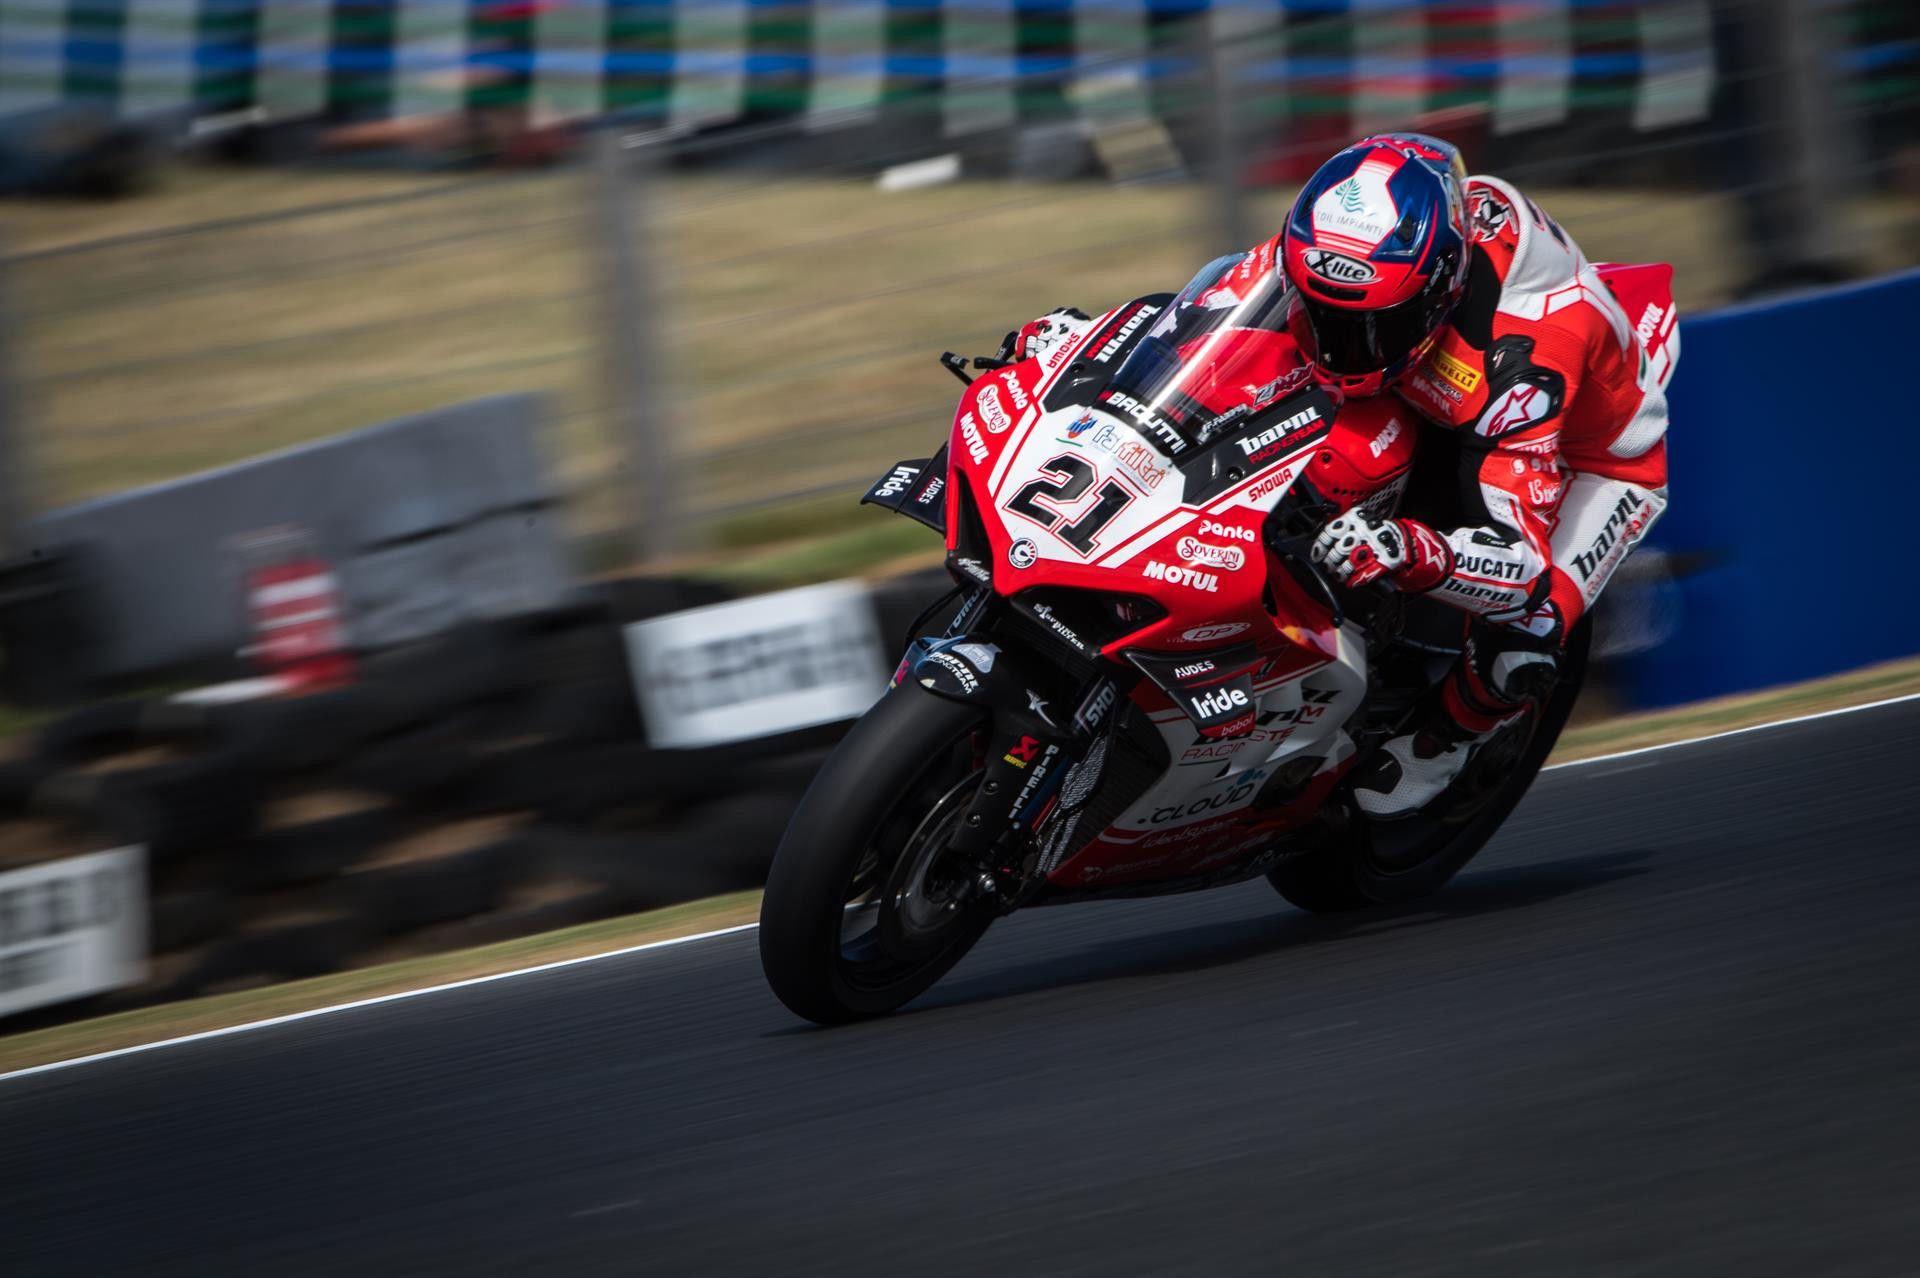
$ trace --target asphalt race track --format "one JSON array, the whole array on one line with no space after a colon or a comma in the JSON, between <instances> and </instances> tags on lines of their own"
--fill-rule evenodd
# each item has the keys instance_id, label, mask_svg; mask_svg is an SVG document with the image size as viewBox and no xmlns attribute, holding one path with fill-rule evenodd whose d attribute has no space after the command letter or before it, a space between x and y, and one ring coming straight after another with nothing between
<instances>
[{"instance_id":1,"label":"asphalt race track","mask_svg":"<svg viewBox=\"0 0 1920 1278\"><path fill-rule=\"evenodd\" d=\"M0 1082L0 1273L26 1275L885 1274L1893 1275L1920 1272L1920 836L1914 828L1920 701L1548 774L1493 848L1431 905L1335 922L1295 913L1260 883L1198 897L1031 913L1006 922L918 1009L885 1022L828 1033L800 1027L765 991L749 933Z\"/></svg>"}]
</instances>

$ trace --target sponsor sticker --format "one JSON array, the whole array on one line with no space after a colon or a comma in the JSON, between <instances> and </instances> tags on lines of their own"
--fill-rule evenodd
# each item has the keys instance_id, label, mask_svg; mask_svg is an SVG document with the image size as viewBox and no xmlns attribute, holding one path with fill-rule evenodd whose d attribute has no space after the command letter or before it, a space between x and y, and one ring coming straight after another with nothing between
<instances>
[{"instance_id":1,"label":"sponsor sticker","mask_svg":"<svg viewBox=\"0 0 1920 1278\"><path fill-rule=\"evenodd\" d=\"M1004 761L1018 768L1025 769L1034 760L1035 756L1040 750L1040 741L1029 736L1022 735L1016 745L1003 757Z\"/></svg>"},{"instance_id":2,"label":"sponsor sticker","mask_svg":"<svg viewBox=\"0 0 1920 1278\"><path fill-rule=\"evenodd\" d=\"M989 451L984 443L977 423L972 413L965 413L961 420L961 434L972 461L976 464L984 463L989 455Z\"/></svg>"},{"instance_id":3,"label":"sponsor sticker","mask_svg":"<svg viewBox=\"0 0 1920 1278\"><path fill-rule=\"evenodd\" d=\"M1369 444L1370 455L1376 459L1399 438L1403 428L1400 420L1397 416L1390 419Z\"/></svg>"},{"instance_id":4,"label":"sponsor sticker","mask_svg":"<svg viewBox=\"0 0 1920 1278\"><path fill-rule=\"evenodd\" d=\"M1030 569L1038 559L1037 548L1034 542L1026 538L1020 538L1010 545L1008 551L1009 564L1017 569Z\"/></svg>"},{"instance_id":5,"label":"sponsor sticker","mask_svg":"<svg viewBox=\"0 0 1920 1278\"><path fill-rule=\"evenodd\" d=\"M1318 408L1310 406L1257 433L1236 441L1249 463L1258 464L1277 456L1289 449L1295 436L1320 422L1322 417Z\"/></svg>"},{"instance_id":6,"label":"sponsor sticker","mask_svg":"<svg viewBox=\"0 0 1920 1278\"><path fill-rule=\"evenodd\" d=\"M874 491L877 498L887 498L896 497L905 492L909 486L920 473L918 467L895 465L891 472Z\"/></svg>"},{"instance_id":7,"label":"sponsor sticker","mask_svg":"<svg viewBox=\"0 0 1920 1278\"><path fill-rule=\"evenodd\" d=\"M1346 254L1318 248L1310 248L1303 251L1301 261L1307 271L1326 280L1345 285L1365 284L1375 281L1379 273L1366 261Z\"/></svg>"},{"instance_id":8,"label":"sponsor sticker","mask_svg":"<svg viewBox=\"0 0 1920 1278\"><path fill-rule=\"evenodd\" d=\"M1252 407L1257 409L1277 400L1311 380L1312 368L1304 365L1286 373L1263 385L1245 384L1242 389L1249 396Z\"/></svg>"},{"instance_id":9,"label":"sponsor sticker","mask_svg":"<svg viewBox=\"0 0 1920 1278\"><path fill-rule=\"evenodd\" d=\"M1192 536L1181 537L1176 546L1176 552L1185 562L1218 568L1228 571L1237 571L1246 565L1246 554L1239 546L1219 546L1200 541Z\"/></svg>"},{"instance_id":10,"label":"sponsor sticker","mask_svg":"<svg viewBox=\"0 0 1920 1278\"><path fill-rule=\"evenodd\" d=\"M1250 629L1249 623L1240 622L1220 623L1192 628L1181 633L1180 637L1183 641L1200 643L1221 640L1240 634Z\"/></svg>"},{"instance_id":11,"label":"sponsor sticker","mask_svg":"<svg viewBox=\"0 0 1920 1278\"><path fill-rule=\"evenodd\" d=\"M998 391L994 384L987 384L981 389L976 403L982 421L989 433L1002 434L1012 426L1013 421L1001 403Z\"/></svg>"},{"instance_id":12,"label":"sponsor sticker","mask_svg":"<svg viewBox=\"0 0 1920 1278\"><path fill-rule=\"evenodd\" d=\"M1202 536L1218 536L1250 543L1256 540L1256 535L1253 530L1244 526L1227 524L1208 519L1201 522L1198 532Z\"/></svg>"},{"instance_id":13,"label":"sponsor sticker","mask_svg":"<svg viewBox=\"0 0 1920 1278\"><path fill-rule=\"evenodd\" d=\"M1151 559L1142 570L1145 577L1183 586L1199 592L1216 593L1218 589L1218 578L1216 574L1203 572L1193 568L1179 565L1169 565Z\"/></svg>"},{"instance_id":14,"label":"sponsor sticker","mask_svg":"<svg viewBox=\"0 0 1920 1278\"><path fill-rule=\"evenodd\" d=\"M1482 373L1471 364L1443 350L1435 349L1429 359L1429 367L1443 379L1457 388L1464 394L1472 394L1482 381Z\"/></svg>"},{"instance_id":15,"label":"sponsor sticker","mask_svg":"<svg viewBox=\"0 0 1920 1278\"><path fill-rule=\"evenodd\" d=\"M999 650L996 645L970 642L956 645L950 650L969 661L983 674L990 673L994 666Z\"/></svg>"}]
</instances>

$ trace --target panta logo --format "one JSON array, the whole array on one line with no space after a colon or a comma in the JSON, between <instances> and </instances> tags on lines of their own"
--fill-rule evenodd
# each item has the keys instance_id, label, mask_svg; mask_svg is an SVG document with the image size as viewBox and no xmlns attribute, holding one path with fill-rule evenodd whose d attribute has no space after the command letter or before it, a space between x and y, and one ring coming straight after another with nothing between
<instances>
[{"instance_id":1,"label":"panta logo","mask_svg":"<svg viewBox=\"0 0 1920 1278\"><path fill-rule=\"evenodd\" d=\"M1246 542L1256 541L1256 534L1250 529L1242 526L1230 525L1211 520L1203 520L1198 531L1201 536L1213 535Z\"/></svg>"},{"instance_id":2,"label":"panta logo","mask_svg":"<svg viewBox=\"0 0 1920 1278\"><path fill-rule=\"evenodd\" d=\"M894 497L903 494L919 473L917 468L902 466L895 466L890 474L881 484L876 492L876 496L883 498Z\"/></svg>"},{"instance_id":3,"label":"panta logo","mask_svg":"<svg viewBox=\"0 0 1920 1278\"><path fill-rule=\"evenodd\" d=\"M1323 249L1309 248L1302 253L1302 263L1309 272L1328 280L1343 284L1363 284L1375 281L1378 277L1377 271L1368 263L1352 256Z\"/></svg>"},{"instance_id":4,"label":"panta logo","mask_svg":"<svg viewBox=\"0 0 1920 1278\"><path fill-rule=\"evenodd\" d=\"M1250 628L1248 623L1234 622L1221 623L1189 629L1180 635L1180 640L1197 643L1211 642L1228 638L1244 632Z\"/></svg>"},{"instance_id":5,"label":"panta logo","mask_svg":"<svg viewBox=\"0 0 1920 1278\"><path fill-rule=\"evenodd\" d=\"M1203 720L1232 714L1246 708L1250 703L1248 696L1239 688L1222 688L1213 690L1201 696L1188 699L1195 715Z\"/></svg>"},{"instance_id":6,"label":"panta logo","mask_svg":"<svg viewBox=\"0 0 1920 1278\"><path fill-rule=\"evenodd\" d=\"M1143 575L1148 578L1185 586L1198 591L1211 593L1217 592L1218 578L1215 574L1200 572L1192 568L1176 565L1167 565L1157 561L1148 561L1143 570Z\"/></svg>"},{"instance_id":7,"label":"panta logo","mask_svg":"<svg viewBox=\"0 0 1920 1278\"><path fill-rule=\"evenodd\" d=\"M1402 428L1400 420L1395 417L1390 419L1380 432L1370 443L1369 450L1372 457L1377 459L1401 434Z\"/></svg>"},{"instance_id":8,"label":"panta logo","mask_svg":"<svg viewBox=\"0 0 1920 1278\"><path fill-rule=\"evenodd\" d=\"M1180 557L1190 563L1201 564L1229 571L1236 571L1244 567L1246 561L1245 552L1237 546L1229 547L1216 546L1188 536L1180 539L1176 546L1176 550Z\"/></svg>"},{"instance_id":9,"label":"panta logo","mask_svg":"<svg viewBox=\"0 0 1920 1278\"><path fill-rule=\"evenodd\" d=\"M1029 406L1030 397L1016 373L1010 371L1002 374L1002 381L1014 403L1015 411L1024 411Z\"/></svg>"},{"instance_id":10,"label":"panta logo","mask_svg":"<svg viewBox=\"0 0 1920 1278\"><path fill-rule=\"evenodd\" d=\"M1013 425L1012 420L1001 403L997 389L993 384L987 384L980 392L977 403L982 421L990 433L999 434L1003 433Z\"/></svg>"},{"instance_id":11,"label":"panta logo","mask_svg":"<svg viewBox=\"0 0 1920 1278\"><path fill-rule=\"evenodd\" d=\"M961 420L961 433L970 457L975 464L984 463L990 454L980 433L977 422L971 413L966 413Z\"/></svg>"}]
</instances>

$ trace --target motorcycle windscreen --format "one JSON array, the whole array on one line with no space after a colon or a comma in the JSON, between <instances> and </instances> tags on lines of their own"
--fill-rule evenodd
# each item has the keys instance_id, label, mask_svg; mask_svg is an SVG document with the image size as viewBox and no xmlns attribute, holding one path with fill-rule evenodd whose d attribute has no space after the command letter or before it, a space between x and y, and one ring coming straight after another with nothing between
<instances>
[{"instance_id":1,"label":"motorcycle windscreen","mask_svg":"<svg viewBox=\"0 0 1920 1278\"><path fill-rule=\"evenodd\" d=\"M1101 397L1116 393L1138 402L1155 417L1173 424L1189 444L1200 445L1227 419L1239 417L1305 382L1305 364L1286 326L1287 290L1283 273L1274 264L1253 272L1246 269L1254 255L1221 257L1203 267L1162 312L1113 375Z\"/></svg>"}]
</instances>

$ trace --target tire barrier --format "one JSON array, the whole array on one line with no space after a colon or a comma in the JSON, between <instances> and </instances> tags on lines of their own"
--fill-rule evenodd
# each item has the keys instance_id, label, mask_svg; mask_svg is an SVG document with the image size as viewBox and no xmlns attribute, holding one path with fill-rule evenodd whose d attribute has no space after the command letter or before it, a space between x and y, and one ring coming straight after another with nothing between
<instances>
[{"instance_id":1,"label":"tire barrier","mask_svg":"<svg viewBox=\"0 0 1920 1278\"><path fill-rule=\"evenodd\" d=\"M833 723L687 750L650 745L631 674L623 625L732 598L726 587L705 581L639 579L600 583L581 598L533 614L472 624L433 639L362 657L352 685L290 696L208 695L121 698L73 710L47 723L23 755L0 762L0 820L56 821L87 845L147 847L150 980L107 997L103 1007L132 1007L270 980L298 979L408 954L486 943L759 885L793 805L846 725ZM912 622L949 588L944 573L917 573L874 586L871 597L884 643L897 649ZM72 1011L103 1010L98 998Z\"/></svg>"}]
</instances>

